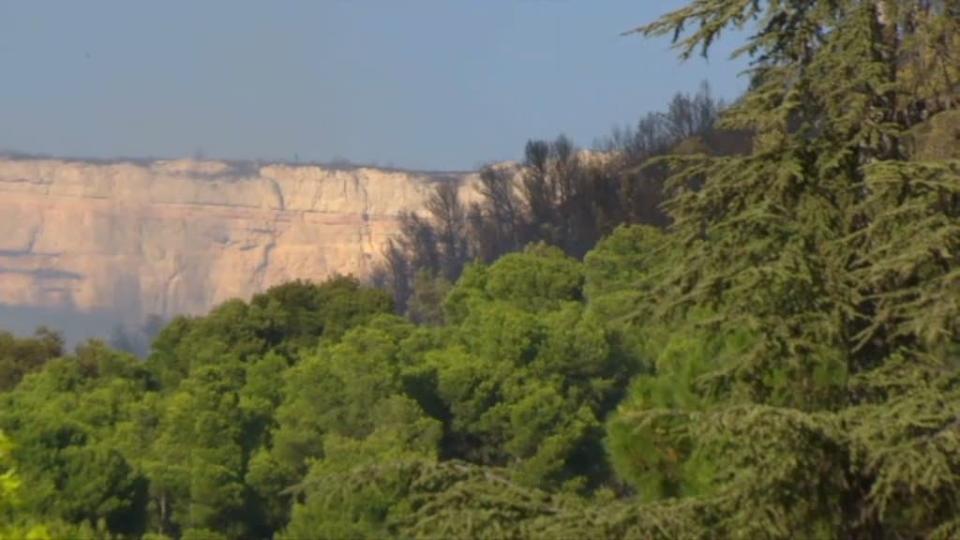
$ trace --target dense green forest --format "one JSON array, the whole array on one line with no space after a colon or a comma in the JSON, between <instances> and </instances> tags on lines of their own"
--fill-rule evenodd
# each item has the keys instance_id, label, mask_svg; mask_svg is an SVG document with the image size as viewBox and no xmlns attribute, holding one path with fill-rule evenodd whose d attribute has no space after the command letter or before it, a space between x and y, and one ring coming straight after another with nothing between
<instances>
[{"instance_id":1,"label":"dense green forest","mask_svg":"<svg viewBox=\"0 0 960 540\"><path fill-rule=\"evenodd\" d=\"M960 538L960 82L960 3L956 0L691 0L687 6L635 32L673 35L681 56L706 53L721 33L735 27L755 30L740 52L751 56L750 89L738 102L723 107L704 93L676 100L690 112L663 135L647 124L612 139L603 168L582 162L567 140L528 144L519 190L506 189L495 167L486 171L487 202L469 209L439 188L430 219L412 217L389 257L379 289L342 276L321 284L290 282L245 301L228 301L204 317L173 319L157 336L145 361L94 341L67 355L59 338L45 329L26 339L0 333L0 538L294 539L397 538Z\"/></svg>"}]
</instances>

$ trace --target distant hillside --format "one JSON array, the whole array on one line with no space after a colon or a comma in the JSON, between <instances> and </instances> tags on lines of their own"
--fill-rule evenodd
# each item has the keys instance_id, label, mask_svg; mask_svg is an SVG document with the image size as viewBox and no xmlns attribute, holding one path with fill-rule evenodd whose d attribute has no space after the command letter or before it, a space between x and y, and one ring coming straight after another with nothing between
<instances>
[{"instance_id":1,"label":"distant hillside","mask_svg":"<svg viewBox=\"0 0 960 540\"><path fill-rule=\"evenodd\" d=\"M380 257L383 244L395 231L399 212L420 209L431 185L440 180L457 182L468 199L473 176L463 173L420 173L362 167L327 168L314 165L235 163L212 161L97 161L46 159L12 156L0 163L0 326L22 329L43 323L58 323L69 335L108 334L113 323L138 324L151 314L199 313L231 297L246 298L272 285L297 278L319 280L336 273L365 276Z\"/></svg>"}]
</instances>

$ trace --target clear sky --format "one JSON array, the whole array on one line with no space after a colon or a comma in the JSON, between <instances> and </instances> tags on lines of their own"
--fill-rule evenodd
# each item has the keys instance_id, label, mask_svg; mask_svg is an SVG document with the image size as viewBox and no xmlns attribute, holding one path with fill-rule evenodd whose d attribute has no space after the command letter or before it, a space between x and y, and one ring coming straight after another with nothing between
<instances>
[{"instance_id":1,"label":"clear sky","mask_svg":"<svg viewBox=\"0 0 960 540\"><path fill-rule=\"evenodd\" d=\"M585 147L618 124L632 123L649 110L660 110L674 92L695 90L701 80L708 80L719 97L734 98L747 84L739 74L745 64L727 60L737 41L726 39L709 58L680 63L666 41L618 35L682 4L684 0L138 0L5 0L0 3L0 149L74 157L179 157L199 154L215 158L326 161L336 158L416 169L471 169L487 161L518 158L526 139L566 134Z\"/></svg>"}]
</instances>

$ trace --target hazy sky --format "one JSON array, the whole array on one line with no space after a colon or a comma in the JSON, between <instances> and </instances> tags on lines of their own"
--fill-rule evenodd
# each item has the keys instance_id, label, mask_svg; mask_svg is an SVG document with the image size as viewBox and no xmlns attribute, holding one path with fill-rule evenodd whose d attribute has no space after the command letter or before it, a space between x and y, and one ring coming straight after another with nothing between
<instances>
[{"instance_id":1,"label":"hazy sky","mask_svg":"<svg viewBox=\"0 0 960 540\"><path fill-rule=\"evenodd\" d=\"M565 133L586 147L617 124L633 123L646 111L659 110L674 92L694 90L703 78L710 81L717 95L732 99L743 89L742 64L727 60L736 40L721 43L709 60L678 61L668 41L618 35L684 2L680 0L319 0L308 1L224 0L161 1L25 0L0 2L0 149L78 157L170 157L195 155L236 159L329 160L337 157L417 169L468 169L486 161L518 158L526 139Z\"/></svg>"}]
</instances>

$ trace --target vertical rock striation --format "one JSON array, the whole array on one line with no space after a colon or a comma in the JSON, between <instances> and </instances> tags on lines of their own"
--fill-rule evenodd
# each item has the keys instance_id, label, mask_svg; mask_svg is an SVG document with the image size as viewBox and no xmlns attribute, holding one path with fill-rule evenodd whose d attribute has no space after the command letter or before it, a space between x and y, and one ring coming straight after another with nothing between
<instances>
[{"instance_id":1,"label":"vertical rock striation","mask_svg":"<svg viewBox=\"0 0 960 540\"><path fill-rule=\"evenodd\" d=\"M400 211L421 209L434 181L457 181L466 199L472 199L476 180L473 174L436 175L369 168L342 169L278 164L265 165L203 161L103 162L44 159L0 159L0 304L9 308L69 309L78 313L108 311L139 321L148 314L199 313L228 298L247 297L274 284L298 278L319 280L336 273L366 276L382 255L382 246L397 230Z\"/></svg>"}]
</instances>

